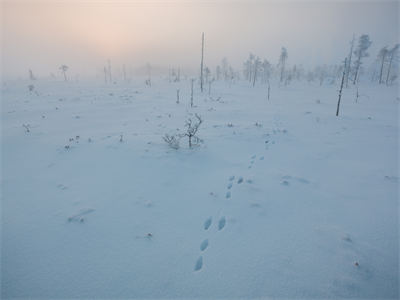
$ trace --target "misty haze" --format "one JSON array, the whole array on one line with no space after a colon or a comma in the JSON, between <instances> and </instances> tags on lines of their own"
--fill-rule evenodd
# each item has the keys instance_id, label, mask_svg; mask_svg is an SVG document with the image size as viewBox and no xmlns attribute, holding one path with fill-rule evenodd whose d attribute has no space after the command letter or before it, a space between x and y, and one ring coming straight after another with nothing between
<instances>
[{"instance_id":1,"label":"misty haze","mask_svg":"<svg viewBox=\"0 0 400 300\"><path fill-rule=\"evenodd\" d=\"M399 88L400 80L399 1L310 1L90 0L3 0L1 4L1 264L1 299L40 299L264 299L275 298L298 299L399 299Z\"/></svg>"}]
</instances>

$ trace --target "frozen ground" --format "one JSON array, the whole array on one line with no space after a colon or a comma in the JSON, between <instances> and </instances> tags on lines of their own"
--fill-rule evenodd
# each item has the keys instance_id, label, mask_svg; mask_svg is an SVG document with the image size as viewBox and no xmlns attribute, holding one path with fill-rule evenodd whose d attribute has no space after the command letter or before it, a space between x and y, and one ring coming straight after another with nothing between
<instances>
[{"instance_id":1,"label":"frozen ground","mask_svg":"<svg viewBox=\"0 0 400 300\"><path fill-rule=\"evenodd\" d=\"M280 88L273 83L270 102L266 100L266 86L251 87L245 82L230 85L220 82L212 87L212 99L196 90L194 97L195 108L189 108L189 82L172 83L159 79L149 89L141 81L108 85L98 83L39 81L34 83L38 95L28 92L29 81L7 82L2 85L1 123L2 177L1 298L255 298L260 297L309 298L399 298L398 166L399 102L397 87L361 85L359 103L354 102L355 89L345 89L339 118L335 116L338 86L320 86L303 83ZM167 133L181 132L190 113L199 113L204 119L198 134L205 142L195 149L190 150L183 139L179 150L170 149L161 138ZM181 104L175 104L177 87L181 90Z\"/></svg>"}]
</instances>

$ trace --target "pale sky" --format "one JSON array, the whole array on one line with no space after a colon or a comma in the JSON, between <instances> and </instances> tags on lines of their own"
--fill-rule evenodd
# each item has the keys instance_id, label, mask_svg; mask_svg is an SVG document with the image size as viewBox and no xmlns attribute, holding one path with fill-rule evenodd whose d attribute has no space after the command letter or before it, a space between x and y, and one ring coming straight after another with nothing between
<instances>
[{"instance_id":1,"label":"pale sky","mask_svg":"<svg viewBox=\"0 0 400 300\"><path fill-rule=\"evenodd\" d=\"M226 0L218 1L177 0L173 1L83 0L48 1L20 0L2 0L2 70L4 78L22 76L27 76L28 69L32 69L38 76L47 76L52 72L56 74L61 64L69 65L71 73L93 76L111 59L114 66L120 66L124 63L129 66L139 67L148 63L158 66L178 66L191 69L198 68L200 57L201 33L205 31L205 64L213 68L226 56L234 67L239 67L251 52L276 64L282 45L287 48L289 55L288 65L301 64L306 66L340 63L349 51L349 43L353 35L369 34L373 44L369 52L373 59L382 46L392 46L399 41L399 1L254 1L249 0L233 1Z\"/></svg>"}]
</instances>

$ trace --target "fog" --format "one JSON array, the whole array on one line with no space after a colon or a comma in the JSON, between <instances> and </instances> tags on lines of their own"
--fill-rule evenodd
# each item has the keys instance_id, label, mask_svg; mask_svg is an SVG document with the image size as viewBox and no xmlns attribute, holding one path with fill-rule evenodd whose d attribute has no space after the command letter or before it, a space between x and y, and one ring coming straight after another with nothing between
<instances>
[{"instance_id":1,"label":"fog","mask_svg":"<svg viewBox=\"0 0 400 300\"><path fill-rule=\"evenodd\" d=\"M38 76L47 76L51 73L59 74L58 67L62 64L69 65L71 74L90 76L98 74L109 58L115 68L125 64L131 69L143 67L146 63L160 67L178 66L193 73L199 64L200 56L201 33L205 32L205 64L213 68L225 56L234 67L240 68L250 51L276 65L282 45L287 48L289 55L288 64L302 64L306 66L340 63L349 52L349 43L353 35L369 34L373 43L369 51L371 55L370 60L375 58L380 48L386 45L391 46L399 40L399 1L360 2L356 1L276 2L244 1L50 1L2 1L2 70L4 78L26 77L28 69L32 69Z\"/></svg>"}]
</instances>

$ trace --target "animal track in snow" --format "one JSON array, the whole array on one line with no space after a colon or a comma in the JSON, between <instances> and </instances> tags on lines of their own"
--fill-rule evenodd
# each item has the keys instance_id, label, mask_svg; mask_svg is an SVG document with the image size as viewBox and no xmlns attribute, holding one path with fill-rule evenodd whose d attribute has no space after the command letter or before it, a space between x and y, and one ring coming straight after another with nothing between
<instances>
[{"instance_id":1,"label":"animal track in snow","mask_svg":"<svg viewBox=\"0 0 400 300\"><path fill-rule=\"evenodd\" d=\"M69 217L68 218L68 222L79 222L83 223L84 221L84 220L83 216L91 213L95 211L94 209L83 209L85 210L81 210L78 214L73 215Z\"/></svg>"},{"instance_id":2,"label":"animal track in snow","mask_svg":"<svg viewBox=\"0 0 400 300\"><path fill-rule=\"evenodd\" d=\"M284 181L289 182L290 180L294 180L300 183L307 184L311 183L306 179L301 177L298 177L287 175L283 176L282 175L282 179L284 179Z\"/></svg>"},{"instance_id":3,"label":"animal track in snow","mask_svg":"<svg viewBox=\"0 0 400 300\"><path fill-rule=\"evenodd\" d=\"M204 223L204 229L207 230L208 230L212 223L212 217L209 217Z\"/></svg>"},{"instance_id":4,"label":"animal track in snow","mask_svg":"<svg viewBox=\"0 0 400 300\"><path fill-rule=\"evenodd\" d=\"M231 198L231 192L229 191L226 193L226 197L227 199Z\"/></svg>"},{"instance_id":5,"label":"animal track in snow","mask_svg":"<svg viewBox=\"0 0 400 300\"><path fill-rule=\"evenodd\" d=\"M229 181L233 181L235 178L235 176L230 176L229 179Z\"/></svg>"},{"instance_id":6,"label":"animal track in snow","mask_svg":"<svg viewBox=\"0 0 400 300\"><path fill-rule=\"evenodd\" d=\"M219 231L223 229L225 227L226 223L226 219L223 215L223 217L221 217L218 223L218 229Z\"/></svg>"},{"instance_id":7,"label":"animal track in snow","mask_svg":"<svg viewBox=\"0 0 400 300\"><path fill-rule=\"evenodd\" d=\"M62 190L68 189L68 187L62 184L58 184L57 187Z\"/></svg>"},{"instance_id":8,"label":"animal track in snow","mask_svg":"<svg viewBox=\"0 0 400 300\"><path fill-rule=\"evenodd\" d=\"M243 177L239 177L238 181L236 182L239 184L241 184L243 181Z\"/></svg>"},{"instance_id":9,"label":"animal track in snow","mask_svg":"<svg viewBox=\"0 0 400 300\"><path fill-rule=\"evenodd\" d=\"M233 188L232 187L232 183L229 183L227 187L229 189Z\"/></svg>"},{"instance_id":10,"label":"animal track in snow","mask_svg":"<svg viewBox=\"0 0 400 300\"><path fill-rule=\"evenodd\" d=\"M194 271L198 271L202 268L203 262L202 256L201 256L197 259L194 269Z\"/></svg>"},{"instance_id":11,"label":"animal track in snow","mask_svg":"<svg viewBox=\"0 0 400 300\"><path fill-rule=\"evenodd\" d=\"M208 239L205 239L200 245L200 250L202 251L206 250L207 246L208 248L209 243Z\"/></svg>"}]
</instances>

